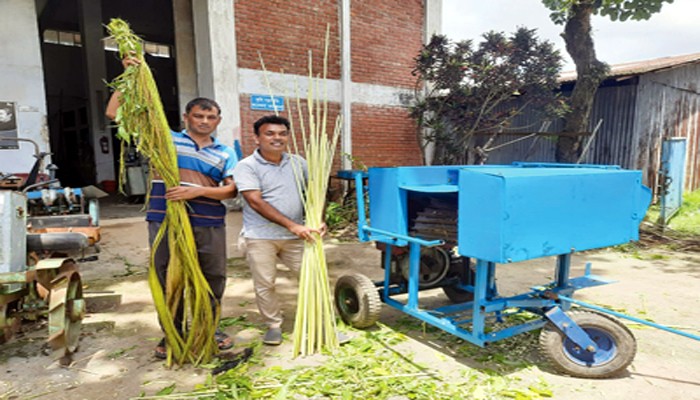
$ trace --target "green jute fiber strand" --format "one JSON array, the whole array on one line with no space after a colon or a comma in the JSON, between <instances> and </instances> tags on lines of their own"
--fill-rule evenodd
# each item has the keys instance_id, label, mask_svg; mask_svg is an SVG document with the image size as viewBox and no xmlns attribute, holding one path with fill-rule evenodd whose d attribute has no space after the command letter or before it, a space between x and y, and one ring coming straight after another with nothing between
<instances>
[{"instance_id":1,"label":"green jute fiber strand","mask_svg":"<svg viewBox=\"0 0 700 400\"><path fill-rule=\"evenodd\" d=\"M168 351L167 366L189 362L196 365L208 362L219 351L214 336L219 317L219 309L212 310L211 303L212 292L199 266L195 240L186 207L185 201L167 201L166 215L152 246L149 270L149 283L160 323L165 333ZM113 80L110 86L121 93L120 102L115 121L118 125L117 137L122 141L122 160L120 164L120 182L124 178L123 168L124 144L129 145L135 144L138 151L148 159L152 170L163 179L166 189L180 185L176 151L157 88L150 69L143 57L143 41L132 32L127 22L120 19L112 19L107 28L110 35L117 43L121 57L135 57L141 64L128 66L122 74ZM155 250L164 238L168 240L169 259L165 293L157 277L154 264ZM180 306L184 311L183 326L175 326L173 317Z\"/></svg>"}]
</instances>

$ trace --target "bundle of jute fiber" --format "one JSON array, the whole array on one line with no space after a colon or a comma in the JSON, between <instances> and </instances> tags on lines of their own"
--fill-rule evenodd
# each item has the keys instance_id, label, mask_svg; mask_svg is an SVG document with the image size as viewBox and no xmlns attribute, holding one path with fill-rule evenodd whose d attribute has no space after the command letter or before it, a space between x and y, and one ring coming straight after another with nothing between
<instances>
[{"instance_id":1,"label":"bundle of jute fiber","mask_svg":"<svg viewBox=\"0 0 700 400\"><path fill-rule=\"evenodd\" d=\"M328 27L326 35L322 77L314 79L312 71L312 57L310 51L308 64L309 74L309 86L307 91L305 108L298 92L296 98L296 109L303 153L307 161L309 175L305 177L298 167L295 173L300 192L304 194L303 201L307 226L320 229L324 222L324 213L329 179L332 168L335 151L341 130L340 116L336 118L332 132L327 133L328 117L328 110L326 85L329 31ZM293 356L306 355L320 352L324 349L330 351L338 347L336 332L335 314L331 297L325 256L322 237L316 233L314 241L305 243L299 279L299 290L294 332ZM295 152L300 153L298 144L293 113L290 109L290 116ZM318 89L323 83L323 93Z\"/></svg>"},{"instance_id":2,"label":"bundle of jute fiber","mask_svg":"<svg viewBox=\"0 0 700 400\"><path fill-rule=\"evenodd\" d=\"M149 271L149 283L160 323L164 331L167 345L167 366L189 362L195 365L208 362L218 350L214 336L220 312L212 310L211 301L212 292L199 266L194 236L184 201L167 201L166 215L152 246ZM143 57L143 41L130 30L129 24L120 19L112 19L107 28L110 35L117 43L121 57L134 57L140 62L128 66L122 74L113 80L111 86L121 93L120 102L115 121L118 125L118 137L122 142L122 159L124 144L135 144L138 151L148 159L152 170L163 179L166 189L180 185L176 151L157 88L150 69ZM154 262L155 250L166 237L170 254L164 291L156 274ZM174 317L180 307L183 311L183 326L175 326Z\"/></svg>"}]
</instances>

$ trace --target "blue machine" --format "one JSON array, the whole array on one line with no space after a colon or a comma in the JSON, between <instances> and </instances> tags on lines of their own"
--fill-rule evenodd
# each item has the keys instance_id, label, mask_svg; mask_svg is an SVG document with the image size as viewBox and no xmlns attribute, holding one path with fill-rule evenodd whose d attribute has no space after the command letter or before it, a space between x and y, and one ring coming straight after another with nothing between
<instances>
[{"instance_id":1,"label":"blue machine","mask_svg":"<svg viewBox=\"0 0 700 400\"><path fill-rule=\"evenodd\" d=\"M570 278L571 255L575 252L621 244L638 239L638 228L650 203L651 191L643 185L641 171L623 170L615 166L516 163L506 166L453 166L370 168L369 173L342 171L339 175L354 176L357 197L359 238L363 241L374 240L383 253L384 281L374 283L362 274L344 275L335 285L335 301L341 316L347 323L359 328L370 326L379 318L380 301L479 346L543 327L540 341L546 356L558 370L569 375L590 378L603 378L617 375L630 364L636 352L636 341L628 328L610 314L700 340L700 337L574 300L570 296L578 289L612 283L590 273L590 264L583 276ZM517 262L556 255L555 281L510 298L499 296L496 286L495 269L497 264ZM419 291L440 288L454 304L430 310L419 306ZM531 312L541 317L499 330L487 329L487 322L502 321L506 315L523 311ZM364 192L368 188L371 227L365 216ZM589 310L570 310L572 302ZM394 297L406 294L404 303Z\"/></svg>"}]
</instances>

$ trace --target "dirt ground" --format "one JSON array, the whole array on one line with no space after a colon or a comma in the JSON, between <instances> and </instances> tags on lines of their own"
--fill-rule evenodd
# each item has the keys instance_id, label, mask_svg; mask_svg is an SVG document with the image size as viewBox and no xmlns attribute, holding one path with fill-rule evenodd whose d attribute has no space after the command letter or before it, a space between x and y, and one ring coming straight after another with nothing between
<instances>
[{"instance_id":1,"label":"dirt ground","mask_svg":"<svg viewBox=\"0 0 700 400\"><path fill-rule=\"evenodd\" d=\"M0 399L124 399L153 394L175 382L178 391L190 390L207 379L209 370L188 366L178 369L166 369L161 361L154 359L152 351L160 335L146 278L147 254L146 228L137 206L118 205L103 211L101 251L99 261L80 264L84 288L90 311L84 319L79 349L69 367L62 367L45 353L46 325L24 325L25 331L0 348ZM577 292L576 298L685 330L696 335L700 334L700 254L657 251L643 251L631 254L603 250L574 256L572 277L581 275L586 262L592 262L594 274L619 282ZM555 373L540 357L533 340L513 341L513 352L530 363L508 365L502 373L523 381L542 380L548 383L556 399L700 399L700 342L656 329L641 328L631 324L638 346L636 358L625 375L615 379L599 380L576 379ZM236 245L241 219L239 211L228 214L228 256L231 260L222 317L247 316L248 322L259 323L249 274ZM490 367L479 360L479 348L468 357L454 349L454 341L445 341L417 330L405 332L410 339L400 347L441 374ZM361 272L374 279L381 277L380 256L372 244L329 242L326 247L332 282L346 272ZM497 267L499 291L503 294L525 292L528 287L547 283L552 279L554 259L538 260ZM279 281L287 318L283 329L291 332L296 294L293 276L283 270ZM303 360L291 358L291 341L288 337L282 347L264 347L265 365L292 365ZM226 330L235 337L236 349L261 338L262 332L256 329L240 330L233 325ZM380 321L390 326L405 319L404 315L384 305ZM440 290L427 294L428 302L445 301Z\"/></svg>"}]
</instances>

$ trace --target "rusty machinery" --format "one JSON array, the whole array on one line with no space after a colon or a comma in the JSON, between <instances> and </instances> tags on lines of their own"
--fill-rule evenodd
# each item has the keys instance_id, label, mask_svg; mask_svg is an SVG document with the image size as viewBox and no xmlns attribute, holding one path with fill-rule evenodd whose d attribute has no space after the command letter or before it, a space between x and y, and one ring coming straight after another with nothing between
<instances>
[{"instance_id":1,"label":"rusty machinery","mask_svg":"<svg viewBox=\"0 0 700 400\"><path fill-rule=\"evenodd\" d=\"M57 180L43 177L41 173L43 160L47 154L36 151L36 163L29 174L0 173L0 344L7 342L19 330L22 320L34 320L44 316L48 318L48 341L56 359L62 364L69 364L73 353L77 350L81 324L86 308L82 293L81 278L75 257L100 241L99 228L96 224L98 208L95 201L88 207L95 217L89 214L82 198L83 193L78 189L61 188ZM34 142L24 139L16 139L20 141Z\"/></svg>"}]
</instances>

